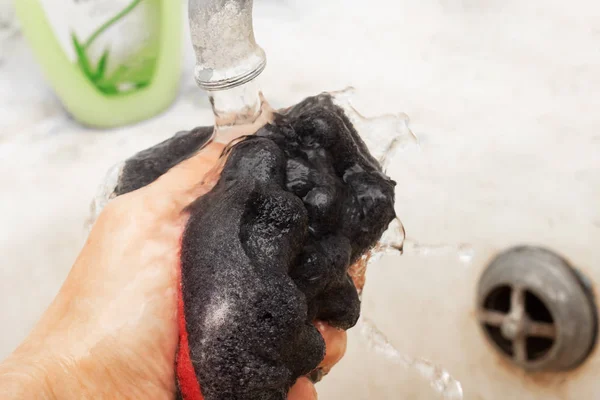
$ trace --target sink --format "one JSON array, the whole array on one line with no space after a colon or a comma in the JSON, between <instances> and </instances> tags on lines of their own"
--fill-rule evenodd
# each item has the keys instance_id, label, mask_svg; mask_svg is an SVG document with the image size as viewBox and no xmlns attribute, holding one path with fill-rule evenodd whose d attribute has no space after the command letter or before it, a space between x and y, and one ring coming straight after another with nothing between
<instances>
[{"instance_id":1,"label":"sink","mask_svg":"<svg viewBox=\"0 0 600 400\"><path fill-rule=\"evenodd\" d=\"M321 399L444 399L443 382L459 381L465 400L538 400L591 399L597 396L600 355L594 350L577 368L556 372L531 372L502 355L480 325L477 295L481 277L493 260L508 249L524 245L542 247L557 254L588 279L593 294L600 279L600 249L595 243L600 231L599 125L600 87L598 42L600 3L590 0L473 1L469 0L375 1L255 0L255 36L270 58L260 81L264 93L274 107L287 106L316 93L356 86L355 106L367 115L402 112L409 116L411 129L419 139L419 146L407 146L396 155L387 172L397 181L396 210L406 230L404 255L387 254L369 268L363 298L364 321L349 333L348 353L342 362L317 386ZM193 55L189 42L179 99L171 109L149 121L109 131L84 129L66 116L42 76L17 29L0 35L0 92L7 93L0 101L0 196L1 319L7 327L0 340L0 357L4 357L22 340L57 292L85 239L83 224L98 183L110 166L180 130L212 122L211 106L192 80ZM373 350L360 327L366 322L377 327L402 358L393 360ZM429 366L436 380L423 377L423 365Z\"/></svg>"}]
</instances>

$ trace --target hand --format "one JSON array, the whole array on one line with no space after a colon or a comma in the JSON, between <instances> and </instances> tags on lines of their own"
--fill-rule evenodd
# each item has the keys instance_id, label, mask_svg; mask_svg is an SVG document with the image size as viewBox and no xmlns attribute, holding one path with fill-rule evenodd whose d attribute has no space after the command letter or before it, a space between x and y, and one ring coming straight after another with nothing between
<instances>
[{"instance_id":1,"label":"hand","mask_svg":"<svg viewBox=\"0 0 600 400\"><path fill-rule=\"evenodd\" d=\"M218 171L214 168L224 145L212 143L197 155L173 168L151 185L119 197L109 203L96 222L66 281L55 299L24 343L0 366L0 398L48 398L52 399L87 398L146 398L169 399L174 397L175 385L174 365L178 339L177 316L177 289L179 282L179 256L180 240L188 217L182 210L195 199L211 190L218 179ZM326 342L327 351L321 367L326 372L343 356L346 344L346 334L322 323L316 323ZM290 392L289 400L316 400L315 388L307 378L300 378Z\"/></svg>"}]
</instances>

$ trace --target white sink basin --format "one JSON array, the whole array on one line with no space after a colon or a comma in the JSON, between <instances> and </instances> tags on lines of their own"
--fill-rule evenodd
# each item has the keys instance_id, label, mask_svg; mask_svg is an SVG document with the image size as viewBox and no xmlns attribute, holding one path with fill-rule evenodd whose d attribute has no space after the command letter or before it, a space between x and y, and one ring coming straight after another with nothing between
<instances>
[{"instance_id":1,"label":"white sink basin","mask_svg":"<svg viewBox=\"0 0 600 400\"><path fill-rule=\"evenodd\" d=\"M286 106L312 94L353 85L357 88L356 106L367 115L401 111L410 115L412 131L420 138L420 147L408 147L396 159L389 172L397 181L397 212L405 226L408 240L405 256L386 256L368 271L362 312L382 330L396 349L408 359L425 359L445 370L462 385L465 400L529 400L592 399L600 396L600 355L595 353L576 371L557 374L529 374L503 359L482 334L476 318L476 285L482 271L497 253L516 244L542 245L564 256L596 285L600 280L600 248L596 243L600 233L600 73L600 3L593 0L507 0L373 0L366 2L343 0L255 0L256 39L267 52L268 66L261 78L264 93L274 106ZM111 165L183 129L212 123L207 97L194 86L192 50L189 46L180 99L166 113L141 124L107 132L84 129L66 117L34 62L17 30L0 37L0 218L0 320L6 328L0 336L0 358L8 354L27 333L58 290L82 244L84 219L97 186ZM351 331L347 356L318 387L322 399L434 399L445 398L412 366L397 365L368 350L357 328Z\"/></svg>"}]
</instances>

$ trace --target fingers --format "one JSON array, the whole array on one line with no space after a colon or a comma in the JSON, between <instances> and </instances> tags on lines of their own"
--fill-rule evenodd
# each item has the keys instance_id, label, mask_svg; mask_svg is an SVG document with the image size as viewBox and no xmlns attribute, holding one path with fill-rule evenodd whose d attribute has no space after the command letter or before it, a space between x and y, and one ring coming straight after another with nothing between
<instances>
[{"instance_id":1,"label":"fingers","mask_svg":"<svg viewBox=\"0 0 600 400\"><path fill-rule=\"evenodd\" d=\"M325 374L343 357L346 349L347 336L345 331L334 328L326 323L321 321L316 321L314 324L322 336L325 341L326 347L326 353L324 358L318 368ZM317 394L314 386L309 379L305 377L300 377L291 389L288 395L288 400L317 400Z\"/></svg>"},{"instance_id":2,"label":"fingers","mask_svg":"<svg viewBox=\"0 0 600 400\"><path fill-rule=\"evenodd\" d=\"M319 331L325 341L326 347L326 353L323 360L319 366L322 370L324 374L327 374L331 368L341 360L345 353L347 344L347 336L346 331L335 328L322 321L315 322L315 326Z\"/></svg>"},{"instance_id":3,"label":"fingers","mask_svg":"<svg viewBox=\"0 0 600 400\"><path fill-rule=\"evenodd\" d=\"M366 257L362 257L358 260L352 265L350 267L348 272L353 281L354 284L357 290L359 295L360 295L362 291L365 284L366 276L366 271L367 265L370 255L370 254Z\"/></svg>"},{"instance_id":4,"label":"fingers","mask_svg":"<svg viewBox=\"0 0 600 400\"><path fill-rule=\"evenodd\" d=\"M310 381L310 380L304 377L300 377L296 382L290 390L288 394L288 400L317 400L317 393L314 386Z\"/></svg>"}]
</instances>

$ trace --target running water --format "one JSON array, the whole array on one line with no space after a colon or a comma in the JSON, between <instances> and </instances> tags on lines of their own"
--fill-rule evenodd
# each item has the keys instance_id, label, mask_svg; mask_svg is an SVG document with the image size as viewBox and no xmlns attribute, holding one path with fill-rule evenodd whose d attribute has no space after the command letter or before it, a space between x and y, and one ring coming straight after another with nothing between
<instances>
[{"instance_id":1,"label":"running water","mask_svg":"<svg viewBox=\"0 0 600 400\"><path fill-rule=\"evenodd\" d=\"M274 111L270 106L261 92L256 80L252 80L242 85L224 90L209 91L209 98L215 119L215 140L226 143L240 136L251 134L257 131L261 126L272 121ZM397 151L412 145L418 146L418 140L408 126L409 120L405 113L388 114L372 117L363 116L352 104L352 98L356 95L354 87L349 87L343 90L328 93L333 97L334 101L345 113L369 149L371 153L380 163L384 170L387 170Z\"/></svg>"},{"instance_id":2,"label":"running water","mask_svg":"<svg viewBox=\"0 0 600 400\"><path fill-rule=\"evenodd\" d=\"M214 136L214 140L223 143L228 143L241 136L252 134L265 124L272 121L273 115L273 111L264 98L255 80L253 80L239 86L225 90L209 91L209 98L215 119L214 124L215 129Z\"/></svg>"}]
</instances>

